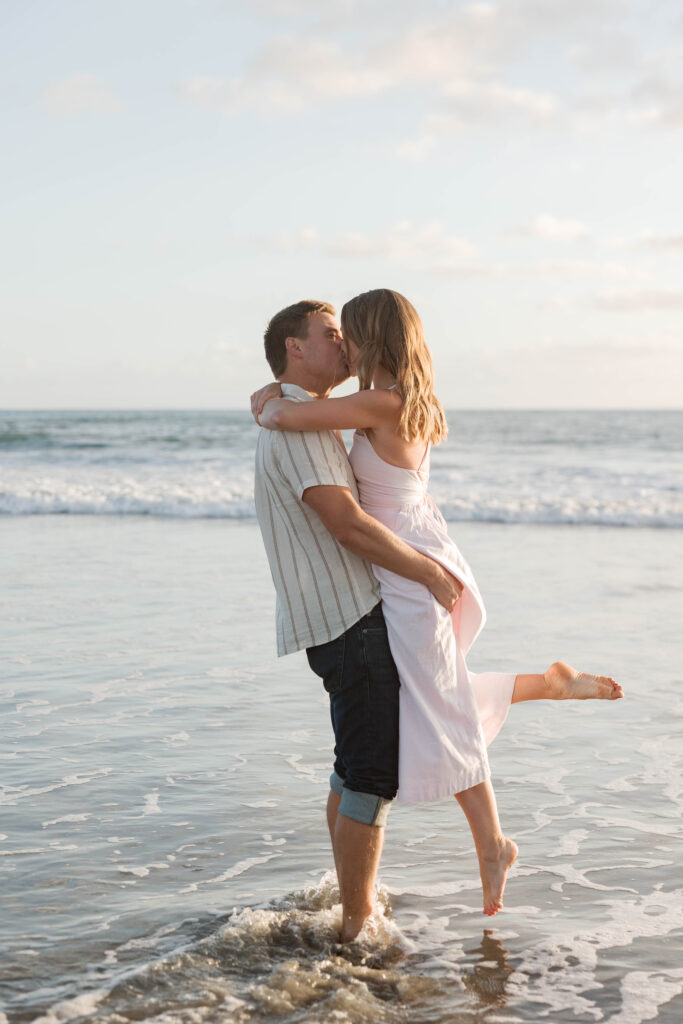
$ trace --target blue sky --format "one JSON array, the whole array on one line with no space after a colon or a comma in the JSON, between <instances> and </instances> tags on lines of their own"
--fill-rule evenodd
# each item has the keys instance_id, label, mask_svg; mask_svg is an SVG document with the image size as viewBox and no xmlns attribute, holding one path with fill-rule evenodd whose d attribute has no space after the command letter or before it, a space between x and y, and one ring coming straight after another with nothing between
<instances>
[{"instance_id":1,"label":"blue sky","mask_svg":"<svg viewBox=\"0 0 683 1024\"><path fill-rule=\"evenodd\" d=\"M271 313L300 297L324 298L338 305L361 290L384 286L404 292L420 311L435 360L438 392L447 407L681 407L683 401L683 9L678 2L617 2L613 0L502 0L498 3L386 0L254 0L250 3L215 0L6 0L0 11L4 137L0 408L244 407L250 392L270 376L262 352L262 331Z\"/></svg>"}]
</instances>

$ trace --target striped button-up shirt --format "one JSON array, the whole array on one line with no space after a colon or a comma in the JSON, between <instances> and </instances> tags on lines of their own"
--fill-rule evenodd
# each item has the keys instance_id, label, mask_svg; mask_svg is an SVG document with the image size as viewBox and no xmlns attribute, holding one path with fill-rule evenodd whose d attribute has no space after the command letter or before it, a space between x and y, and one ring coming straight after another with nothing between
<instances>
[{"instance_id":1,"label":"striped button-up shirt","mask_svg":"<svg viewBox=\"0 0 683 1024\"><path fill-rule=\"evenodd\" d=\"M306 488L324 485L348 487L358 501L357 487L344 447L332 431L289 432L261 429L257 444L255 466L255 499L257 515L277 595L276 608L277 651L279 656L330 641L346 631L379 601L379 587L368 563L342 547L324 526L319 516L301 499ZM314 400L305 390L293 384L282 384L283 396L295 401Z\"/></svg>"}]
</instances>

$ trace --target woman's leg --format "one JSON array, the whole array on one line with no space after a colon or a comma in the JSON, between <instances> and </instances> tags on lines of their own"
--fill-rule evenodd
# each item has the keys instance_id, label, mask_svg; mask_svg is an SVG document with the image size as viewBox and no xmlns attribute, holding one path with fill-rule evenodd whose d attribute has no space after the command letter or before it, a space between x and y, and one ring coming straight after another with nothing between
<instances>
[{"instance_id":1,"label":"woman's leg","mask_svg":"<svg viewBox=\"0 0 683 1024\"><path fill-rule=\"evenodd\" d=\"M495 796L491 783L488 780L454 795L466 815L474 840L478 858L484 897L484 913L491 917L503 907L503 892L508 871L517 856L518 849L515 843L503 835L499 821Z\"/></svg>"},{"instance_id":2,"label":"woman's leg","mask_svg":"<svg viewBox=\"0 0 683 1024\"><path fill-rule=\"evenodd\" d=\"M610 677L604 677L579 672L563 662L554 662L544 674L518 674L516 678L511 703L542 699L560 700L569 699L600 699L615 700L624 697L623 688Z\"/></svg>"},{"instance_id":3,"label":"woman's leg","mask_svg":"<svg viewBox=\"0 0 683 1024\"><path fill-rule=\"evenodd\" d=\"M492 917L503 905L503 894L507 873L518 854L516 843L504 836L500 826L494 792L490 782L486 781L455 795L466 816L472 832L478 857L484 895L484 913ZM554 662L544 674L520 674L516 676L511 702L516 703L533 700L598 699L616 700L623 697L623 688L611 678L578 672L566 663Z\"/></svg>"}]
</instances>

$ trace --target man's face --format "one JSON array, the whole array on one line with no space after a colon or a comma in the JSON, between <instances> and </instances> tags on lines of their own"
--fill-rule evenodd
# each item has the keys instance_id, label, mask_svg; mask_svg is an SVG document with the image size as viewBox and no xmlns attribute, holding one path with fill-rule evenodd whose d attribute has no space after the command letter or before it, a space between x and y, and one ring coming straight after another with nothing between
<instances>
[{"instance_id":1,"label":"man's face","mask_svg":"<svg viewBox=\"0 0 683 1024\"><path fill-rule=\"evenodd\" d=\"M333 315L325 312L315 312L308 317L308 336L300 341L306 360L306 369L331 387L347 379L349 372L341 343L342 339L339 323Z\"/></svg>"}]
</instances>

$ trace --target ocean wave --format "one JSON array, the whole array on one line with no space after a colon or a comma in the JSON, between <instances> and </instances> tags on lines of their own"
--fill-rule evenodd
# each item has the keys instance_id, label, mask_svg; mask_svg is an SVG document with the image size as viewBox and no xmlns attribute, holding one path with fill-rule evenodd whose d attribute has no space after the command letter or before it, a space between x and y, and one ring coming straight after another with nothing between
<instances>
[{"instance_id":1,"label":"ocean wave","mask_svg":"<svg viewBox=\"0 0 683 1024\"><path fill-rule=\"evenodd\" d=\"M432 451L430 492L447 521L454 522L683 528L683 413L482 413L454 416L449 440ZM0 516L65 515L128 516L253 520L253 468L258 429L248 413L113 412L109 413L18 413L0 417Z\"/></svg>"},{"instance_id":2,"label":"ocean wave","mask_svg":"<svg viewBox=\"0 0 683 1024\"><path fill-rule=\"evenodd\" d=\"M217 488L215 493L166 487L157 491L134 487L109 489L82 485L62 492L45 488L37 490L0 491L0 516L84 515L89 516L142 516L162 518L199 519L255 520L256 515L251 487L223 493ZM512 497L489 499L446 499L437 502L446 521L509 524L595 526L683 529L683 502L673 494L670 501L633 497L622 500L598 500L588 495L581 500L571 497L552 500L516 500Z\"/></svg>"},{"instance_id":3,"label":"ocean wave","mask_svg":"<svg viewBox=\"0 0 683 1024\"><path fill-rule=\"evenodd\" d=\"M567 1019L567 1015L628 1024L644 1024L683 992L683 970L677 965L656 962L625 972L618 983L622 1009L613 1016L614 980L607 987L598 981L602 951L632 947L644 938L667 939L676 934L681 890L670 893L672 906L664 907L659 891L603 907L604 924L579 929L571 924L552 939L544 938L510 954L516 931L485 930L474 946L465 946L450 914L435 920L417 913L401 925L394 918L388 891L379 884L371 916L354 942L340 946L341 907L335 878L327 871L318 884L256 906L235 907L227 917L180 920L112 948L98 973L98 988L47 1006L33 1024L84 1024L95 1019L123 1024L134 1021L207 1024L218 1019L243 1024L268 1020L398 1024L404 1020L483 1019L482 1010L503 1010L507 1019Z\"/></svg>"},{"instance_id":4,"label":"ocean wave","mask_svg":"<svg viewBox=\"0 0 683 1024\"><path fill-rule=\"evenodd\" d=\"M34 453L57 454L101 449L115 452L124 459L128 452L144 452L150 454L188 452L198 453L244 447L246 441L253 447L258 430L250 414L239 412L131 412L118 413L22 412L0 414L0 454Z\"/></svg>"},{"instance_id":5,"label":"ocean wave","mask_svg":"<svg viewBox=\"0 0 683 1024\"><path fill-rule=\"evenodd\" d=\"M379 887L373 913L354 943L340 946L341 909L338 888L331 872L325 873L318 884L258 906L236 908L225 918L181 922L111 950L106 981L101 975L98 989L49 1005L33 1024L86 1024L92 1020L178 1024L207 1024L218 1019L243 1024L265 1020L345 1021L356 1024L370 1020L390 1024L403 1020L402 1002L416 1002L426 989L440 991L440 987L418 972L403 978L406 960L417 949L393 920L385 891ZM134 945L139 957L130 967L119 954Z\"/></svg>"}]
</instances>

